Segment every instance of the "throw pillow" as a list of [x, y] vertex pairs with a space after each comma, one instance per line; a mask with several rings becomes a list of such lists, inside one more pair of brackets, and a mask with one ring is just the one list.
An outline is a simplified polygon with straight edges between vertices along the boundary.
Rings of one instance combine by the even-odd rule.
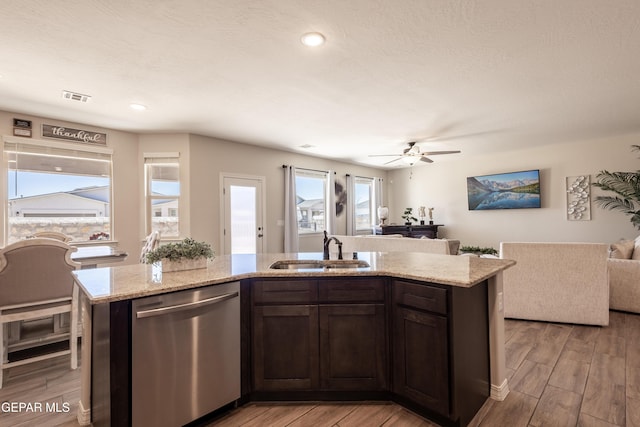
[[[631, 259], [634, 251], [635, 245], [635, 241], [631, 240], [622, 240], [616, 243], [611, 244], [611, 249], [610, 258], [625, 259]], [[640, 250], [639, 250], [635, 252], [640, 252]]]
[[640, 260], [640, 236], [635, 239], [635, 246], [631, 259], [638, 260]]

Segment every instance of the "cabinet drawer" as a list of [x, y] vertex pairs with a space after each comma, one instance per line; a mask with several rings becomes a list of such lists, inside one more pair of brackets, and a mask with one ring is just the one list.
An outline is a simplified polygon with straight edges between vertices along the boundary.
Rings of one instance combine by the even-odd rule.
[[384, 302], [384, 280], [380, 279], [361, 279], [344, 277], [340, 279], [327, 279], [319, 281], [319, 302]]
[[263, 304], [311, 303], [318, 302], [318, 289], [316, 280], [274, 280], [272, 281], [258, 280], [253, 282], [253, 295], [254, 303]]
[[405, 306], [447, 315], [447, 290], [426, 285], [422, 285], [396, 280], [393, 285], [394, 299], [394, 304], [400, 304]]

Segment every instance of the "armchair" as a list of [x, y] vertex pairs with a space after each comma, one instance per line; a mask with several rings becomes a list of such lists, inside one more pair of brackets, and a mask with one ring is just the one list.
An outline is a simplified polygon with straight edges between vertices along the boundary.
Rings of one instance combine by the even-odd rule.
[[517, 264], [503, 273], [505, 317], [511, 318], [594, 325], [609, 325], [609, 284], [607, 272], [608, 245], [595, 243], [527, 243], [503, 242], [500, 246], [501, 258], [516, 260]]
[[640, 313], [640, 260], [630, 259], [622, 259], [608, 258], [608, 263], [610, 290], [610, 308], [616, 310], [620, 310], [629, 312]]

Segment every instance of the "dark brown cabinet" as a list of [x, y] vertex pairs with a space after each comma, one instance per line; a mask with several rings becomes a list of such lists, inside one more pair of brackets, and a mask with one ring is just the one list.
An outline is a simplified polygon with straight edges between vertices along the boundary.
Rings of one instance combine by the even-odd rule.
[[251, 345], [249, 363], [251, 398], [258, 400], [321, 399], [354, 399], [385, 398], [392, 399], [443, 425], [467, 425], [489, 396], [489, 368], [487, 282], [482, 282], [469, 288], [441, 285], [402, 279], [389, 279], [373, 277], [321, 277], [323, 278], [261, 279], [250, 282], [250, 303]]
[[252, 347], [253, 389], [258, 392], [308, 390], [372, 391], [386, 389], [388, 382], [387, 356], [388, 350], [386, 327], [384, 279], [341, 278], [337, 279], [303, 280], [255, 280], [252, 285]]
[[467, 425], [489, 396], [489, 363], [487, 293], [487, 283], [483, 282], [470, 288], [446, 287], [395, 279], [392, 284], [393, 292], [393, 390], [399, 401], [417, 410], [426, 410], [428, 414], [435, 414], [435, 419], [446, 424]]
[[319, 387], [319, 347], [318, 308], [317, 304], [318, 294], [317, 280], [257, 280], [252, 283], [252, 351], [253, 389], [259, 391], [309, 390]]
[[318, 306], [308, 305], [276, 305], [272, 306], [254, 306], [253, 339], [254, 363], [254, 386], [256, 390], [309, 390], [319, 387]]
[[[446, 311], [442, 314], [421, 310], [427, 307], [433, 310], [438, 309], [435, 297], [442, 291], [446, 295], [445, 290], [404, 283], [394, 286], [396, 306], [394, 305], [394, 380], [393, 392], [403, 396], [418, 404], [445, 416], [449, 415], [449, 391], [448, 332]], [[430, 293], [437, 294], [430, 297]]]
[[428, 225], [387, 225], [376, 228], [375, 233], [384, 235], [389, 234], [400, 234], [406, 237], [419, 238], [424, 237], [432, 239], [438, 238], [438, 227], [444, 226], [441, 224], [430, 224]]
[[320, 361], [321, 385], [323, 389], [334, 390], [382, 390], [386, 388], [386, 363], [385, 312], [383, 304], [344, 304], [336, 305], [319, 306], [320, 323]]

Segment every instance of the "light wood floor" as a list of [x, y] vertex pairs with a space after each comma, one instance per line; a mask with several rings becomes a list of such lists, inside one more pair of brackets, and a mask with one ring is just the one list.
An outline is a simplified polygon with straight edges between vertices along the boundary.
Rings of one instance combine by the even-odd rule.
[[[473, 426], [488, 427], [580, 426], [585, 427], [625, 426], [640, 427], [640, 316], [612, 311], [608, 328], [512, 320], [506, 320], [506, 344], [507, 366], [511, 391], [503, 403], [489, 399], [472, 423]], [[340, 403], [271, 404], [263, 403], [251, 403], [233, 411], [209, 425], [217, 427], [236, 426], [288, 426], [366, 427], [371, 426], [431, 426], [435, 425], [395, 404], [374, 402], [358, 403]], [[69, 403], [69, 413], [14, 413], [0, 412], [0, 426], [77, 426], [76, 415], [79, 393], [80, 370], [70, 371], [67, 357], [14, 368], [5, 371], [4, 387], [0, 391], [0, 403], [8, 402], [43, 403], [48, 402]]]

